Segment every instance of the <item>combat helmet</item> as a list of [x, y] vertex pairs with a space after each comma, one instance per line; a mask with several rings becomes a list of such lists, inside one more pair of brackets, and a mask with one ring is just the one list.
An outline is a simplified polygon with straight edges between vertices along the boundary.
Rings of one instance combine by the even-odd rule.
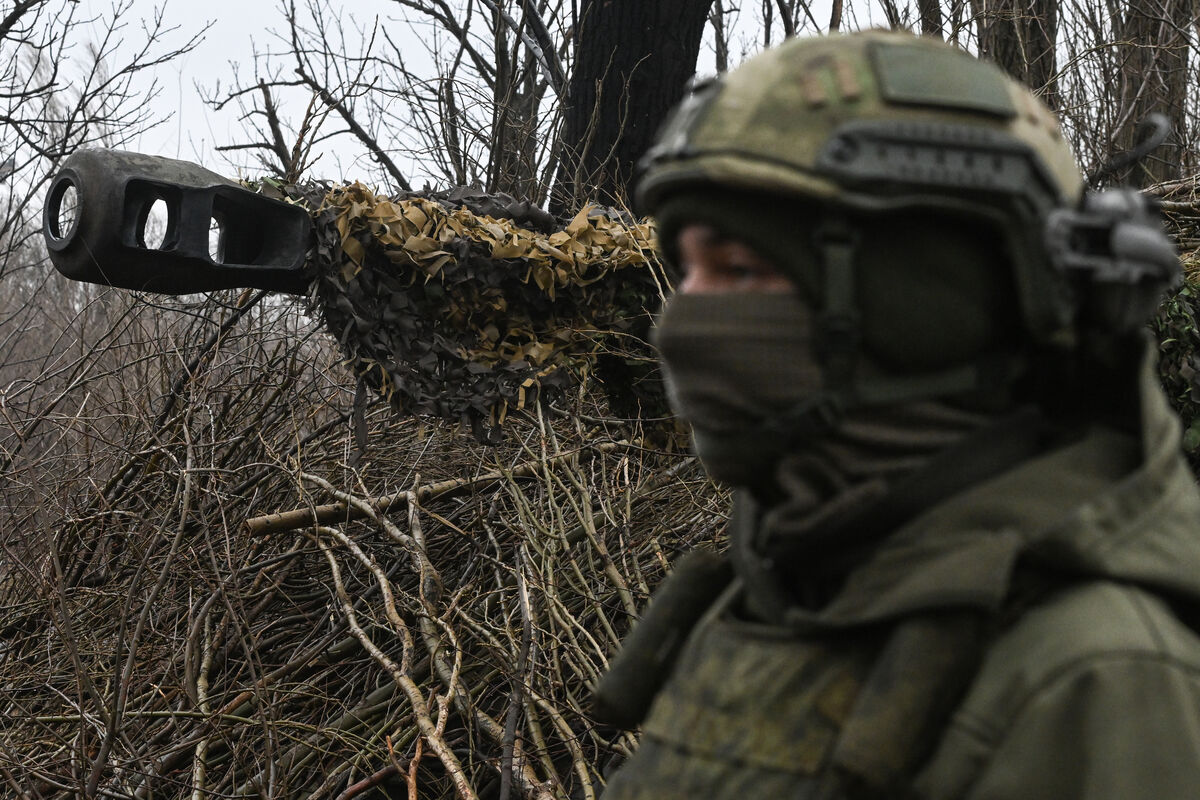
[[843, 217], [917, 210], [980, 221], [1002, 236], [1015, 293], [1022, 339], [1040, 346], [1071, 350], [1081, 341], [1081, 322], [1128, 331], [1145, 325], [1163, 289], [1178, 271], [1178, 261], [1153, 208], [1135, 191], [1088, 193], [1056, 117], [1028, 90], [994, 66], [941, 41], [900, 32], [869, 32], [791, 40], [755, 57], [724, 77], [698, 83], [665, 123], [657, 142], [641, 161], [635, 201], [640, 211], [653, 214], [676, 194], [703, 187], [813, 200], [825, 218], [818, 232], [821, 265], [816, 288], [817, 341], [844, 343], [821, 354], [836, 401], [866, 404], [945, 395], [980, 389], [997, 379], [996, 363], [968, 363], [927, 373], [864, 381], [853, 376], [862, 344], [856, 297], [855, 237]]

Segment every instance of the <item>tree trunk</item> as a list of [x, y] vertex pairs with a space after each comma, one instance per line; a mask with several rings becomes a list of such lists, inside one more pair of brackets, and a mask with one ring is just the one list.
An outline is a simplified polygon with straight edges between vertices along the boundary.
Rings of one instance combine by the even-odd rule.
[[725, 73], [729, 67], [729, 33], [726, 23], [726, 11], [723, 4], [723, 0], [716, 0], [709, 17], [714, 31], [715, 68], [718, 73]]
[[943, 19], [940, 0], [917, 0], [918, 11], [920, 19], [921, 31], [923, 35], [932, 36], [943, 39]]
[[1058, 29], [1058, 0], [974, 0], [972, 6], [978, 20], [980, 55], [993, 61], [1013, 77], [1032, 89], [1054, 110], [1058, 107], [1055, 51]]
[[1141, 161], [1112, 176], [1116, 182], [1142, 187], [1181, 176], [1182, 141], [1188, 83], [1187, 63], [1190, 47], [1187, 32], [1194, 22], [1196, 11], [1196, 0], [1129, 0], [1123, 19], [1115, 21], [1119, 53], [1119, 103], [1117, 107], [1118, 129], [1114, 138], [1114, 150], [1119, 153], [1135, 146], [1137, 124], [1152, 112], [1162, 113], [1170, 120], [1172, 131], [1166, 143]]
[[687, 81], [693, 75], [704, 28], [713, 0], [584, 0], [575, 33], [575, 62], [569, 85], [562, 132], [563, 158], [551, 202], [552, 210], [561, 214], [570, 212], [584, 198], [627, 205], [635, 164], [651, 143], [668, 110], [682, 98]]

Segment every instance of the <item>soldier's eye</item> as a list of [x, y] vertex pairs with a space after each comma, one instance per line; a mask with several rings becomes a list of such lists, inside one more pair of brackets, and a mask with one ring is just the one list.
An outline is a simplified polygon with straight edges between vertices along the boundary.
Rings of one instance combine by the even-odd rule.
[[749, 280], [761, 278], [774, 274], [774, 270], [764, 266], [755, 264], [734, 262], [726, 264], [723, 270], [729, 278], [737, 280]]

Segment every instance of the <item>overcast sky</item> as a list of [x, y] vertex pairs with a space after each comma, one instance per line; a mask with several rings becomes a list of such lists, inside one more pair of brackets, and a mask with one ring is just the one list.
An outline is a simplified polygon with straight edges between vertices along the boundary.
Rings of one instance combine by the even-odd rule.
[[[230, 61], [250, 64], [256, 41], [261, 48], [274, 43], [267, 29], [280, 29], [280, 15], [274, 0], [203, 0], [199, 3], [174, 0], [166, 4], [165, 18], [168, 23], [181, 29], [172, 36], [178, 41], [212, 23], [203, 41], [195, 50], [176, 61], [157, 69], [153, 76], [159, 83], [162, 93], [155, 103], [155, 111], [175, 114], [168, 123], [146, 134], [137, 144], [138, 149], [157, 154], [193, 159], [197, 151], [207, 153], [214, 140], [220, 143], [228, 141], [236, 120], [233, 114], [218, 115], [209, 111], [201, 101], [197, 83], [210, 88], [215, 87], [219, 79], [225, 85], [231, 77]], [[163, 3], [152, 0], [134, 0], [134, 13], [148, 17]], [[136, 38], [137, 31], [130, 28], [130, 38]]]
[[[202, 102], [202, 92], [231, 86], [236, 64], [245, 85], [254, 76], [253, 53], [279, 52], [283, 46], [274, 32], [287, 33], [279, 0], [157, 0], [132, 0], [132, 15], [125, 36], [131, 42], [139, 39], [141, 20], [151, 18], [157, 9], [165, 7], [165, 23], [179, 29], [171, 34], [171, 42], [179, 43], [211, 23], [203, 40], [194, 51], [144, 77], [145, 81], [157, 80], [161, 92], [151, 107], [156, 117], [172, 116], [168, 122], [142, 135], [132, 146], [142, 152], [199, 161], [220, 172], [230, 172], [230, 161], [246, 163], [245, 155], [224, 156], [213, 151], [213, 146], [245, 140], [234, 105], [217, 113]], [[386, 14], [396, 6], [384, 0], [355, 0], [344, 4], [363, 20], [370, 20], [374, 14]], [[111, 0], [84, 0], [97, 10], [110, 8]], [[288, 60], [283, 60], [287, 73], [292, 68]]]

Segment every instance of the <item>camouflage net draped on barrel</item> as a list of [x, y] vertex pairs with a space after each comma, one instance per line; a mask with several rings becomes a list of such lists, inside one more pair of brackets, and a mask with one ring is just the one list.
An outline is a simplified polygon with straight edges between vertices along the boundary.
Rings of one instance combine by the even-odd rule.
[[285, 194], [313, 209], [316, 242], [308, 263], [315, 279], [309, 302], [339, 343], [358, 379], [384, 396], [398, 413], [466, 422], [482, 439], [495, 441], [509, 413], [580, 390], [581, 384], [599, 376], [611, 401], [631, 415], [654, 416], [662, 412], [661, 390], [646, 337], [650, 316], [669, 287], [653, 254], [652, 227], [611, 209], [588, 205], [566, 223], [511, 197], [458, 191], [386, 197], [358, 183], [333, 187], [285, 187]]

